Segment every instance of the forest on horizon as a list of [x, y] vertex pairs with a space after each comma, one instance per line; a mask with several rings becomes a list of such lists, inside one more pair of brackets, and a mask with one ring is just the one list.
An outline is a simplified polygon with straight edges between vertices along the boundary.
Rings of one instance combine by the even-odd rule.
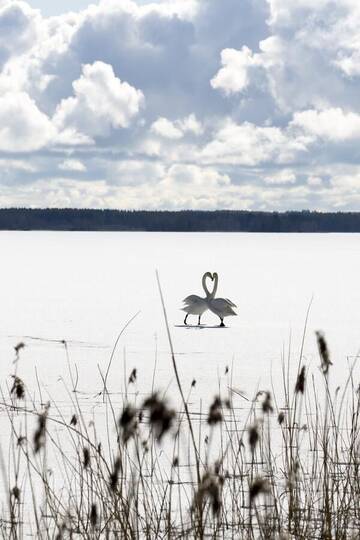
[[62, 231], [141, 231], [218, 232], [360, 232], [360, 212], [321, 212], [304, 210], [300, 211], [274, 212], [226, 210], [206, 211], [191, 210], [169, 211], [162, 211], [130, 210], [50, 208], [41, 209], [19, 208], [2, 208], [0, 212], [0, 230], [39, 230]]

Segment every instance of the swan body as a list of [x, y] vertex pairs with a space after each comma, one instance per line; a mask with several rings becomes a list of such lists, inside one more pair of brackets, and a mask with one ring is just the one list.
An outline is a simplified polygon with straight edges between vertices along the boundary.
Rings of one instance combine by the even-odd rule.
[[202, 285], [206, 295], [205, 299], [197, 295], [190, 295], [186, 297], [183, 301], [185, 306], [181, 309], [187, 313], [184, 320], [184, 324], [187, 325], [187, 321], [188, 315], [198, 315], [198, 325], [202, 324], [201, 323], [201, 316], [209, 307], [208, 301], [212, 296], [215, 292], [210, 293], [206, 285], [206, 278], [213, 280], [213, 276], [210, 272], [206, 272], [203, 276], [202, 281]]
[[214, 273], [212, 277], [215, 282], [213, 292], [211, 298], [207, 299], [208, 306], [211, 311], [219, 317], [221, 322], [220, 326], [225, 326], [223, 319], [229, 316], [237, 316], [237, 314], [234, 310], [237, 306], [230, 300], [226, 298], [215, 298], [216, 293], [218, 285], [218, 274]]

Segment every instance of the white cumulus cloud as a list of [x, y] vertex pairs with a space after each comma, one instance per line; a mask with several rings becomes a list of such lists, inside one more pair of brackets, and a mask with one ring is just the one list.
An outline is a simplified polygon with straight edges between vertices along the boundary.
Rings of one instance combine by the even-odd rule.
[[217, 170], [209, 167], [204, 168], [194, 165], [177, 164], [171, 166], [168, 170], [166, 177], [166, 181], [197, 187], [212, 187], [229, 185], [231, 181], [228, 175], [224, 174], [220, 174]]
[[247, 46], [243, 46], [241, 50], [231, 49], [224, 49], [221, 53], [221, 59], [222, 67], [211, 81], [211, 86], [215, 89], [222, 89], [227, 94], [241, 92], [246, 89], [250, 82], [250, 72], [251, 68], [255, 68], [262, 65], [262, 61], [260, 55], [254, 54]]
[[27, 3], [19, 0], [3, 0], [0, 4], [0, 65], [8, 60], [13, 56], [17, 56], [27, 51], [33, 47], [41, 36], [41, 18], [39, 12], [30, 8]]
[[0, 151], [15, 152], [26, 152], [35, 151], [49, 144], [55, 134], [55, 129], [47, 115], [40, 111], [35, 102], [24, 92], [13, 93], [8, 92], [0, 97]]
[[55, 124], [61, 128], [72, 127], [88, 135], [107, 135], [111, 128], [115, 129], [128, 127], [133, 119], [139, 112], [144, 103], [144, 97], [142, 92], [116, 77], [111, 65], [98, 61], [90, 65], [90, 64], [83, 65], [81, 77], [72, 83], [74, 96], [62, 100], [56, 110], [54, 117]]
[[360, 136], [360, 114], [351, 111], [346, 112], [339, 108], [331, 108], [320, 111], [314, 110], [308, 110], [295, 113], [291, 124], [302, 129], [308, 133], [317, 137], [324, 138], [333, 141], [342, 141], [350, 139], [358, 139]]
[[160, 117], [153, 123], [151, 127], [151, 131], [155, 134], [165, 138], [174, 139], [179, 139], [183, 137], [183, 133], [181, 129], [180, 129], [172, 122], [166, 118]]
[[196, 117], [193, 113], [183, 119], [179, 119], [175, 121], [171, 121], [165, 117], [161, 117], [156, 120], [151, 126], [151, 132], [162, 137], [170, 139], [181, 139], [186, 134], [192, 134], [197, 136], [202, 134], [204, 130], [202, 124]]
[[257, 126], [248, 122], [237, 124], [229, 120], [216, 134], [213, 140], [205, 146], [201, 153], [201, 157], [207, 162], [234, 164], [253, 166], [266, 162], [272, 161], [278, 163], [285, 163], [290, 162], [307, 150], [306, 146], [302, 138], [295, 138], [287, 134], [287, 132], [277, 127]]

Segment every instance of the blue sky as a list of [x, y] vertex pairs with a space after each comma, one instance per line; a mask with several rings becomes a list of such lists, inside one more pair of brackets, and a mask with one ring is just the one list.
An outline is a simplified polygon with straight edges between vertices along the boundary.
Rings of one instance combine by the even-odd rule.
[[267, 210], [309, 209], [326, 210], [359, 210], [360, 197], [360, 5], [358, 0], [220, 0], [164, 0], [160, 1], [102, 0], [91, 5], [87, 1], [0, 0], [0, 205], [115, 208], [204, 209], [225, 208]]
[[[88, 7], [89, 3], [87, 0], [32, 0], [28, 2], [30, 6], [36, 9], [40, 9], [44, 16], [48, 16], [59, 15], [67, 12], [68, 11], [79, 11]], [[97, 3], [95, 0], [93, 3]]]
[[[73, 11], [78, 12], [87, 8], [91, 3], [87, 0], [31, 0], [27, 3], [32, 7], [40, 10], [44, 16], [49, 16], [60, 15], [65, 13], [69, 11]], [[151, 3], [151, 0], [139, 0], [137, 3], [140, 5]], [[98, 5], [98, 0], [93, 0], [92, 4]], [[121, 3], [121, 0], [118, 1]]]

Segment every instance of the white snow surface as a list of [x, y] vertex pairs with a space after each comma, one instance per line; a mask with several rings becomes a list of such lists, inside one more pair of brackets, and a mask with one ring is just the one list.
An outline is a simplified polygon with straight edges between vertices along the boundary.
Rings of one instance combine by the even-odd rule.
[[[63, 399], [64, 407], [69, 407], [62, 378], [70, 385], [64, 345], [53, 340], [67, 340], [71, 364], [77, 367], [79, 376], [78, 389], [90, 398], [102, 389], [99, 371], [105, 373], [114, 343], [120, 330], [135, 313], [140, 312], [119, 341], [109, 373], [109, 391], [120, 394], [131, 369], [137, 368], [137, 383], [132, 390], [140, 395], [151, 391], [153, 375], [155, 388], [165, 392], [173, 402], [178, 399], [155, 272], [159, 271], [179, 370], [186, 392], [194, 378], [197, 383], [191, 399], [195, 407], [202, 398], [205, 408], [219, 389], [219, 378], [224, 389], [230, 384], [251, 396], [256, 389], [281, 388], [282, 357], [287, 360], [290, 351], [290, 363], [295, 371], [298, 364], [306, 313], [311, 301], [302, 362], [316, 371], [319, 361], [314, 331], [324, 330], [330, 348], [333, 364], [331, 378], [339, 385], [348, 373], [347, 367], [360, 349], [360, 234], [289, 234], [94, 232], [0, 232], [1, 271], [0, 290], [0, 372], [2, 389], [11, 384], [9, 377], [15, 370], [13, 347], [20, 341], [26, 343], [17, 366], [18, 374], [35, 394], [37, 390], [35, 368], [46, 399]], [[202, 294], [201, 277], [205, 271], [219, 272], [218, 295], [232, 300], [238, 307], [238, 316], [226, 319], [227, 328], [183, 328], [182, 299], [190, 294]], [[210, 326], [216, 325], [219, 319], [208, 311], [201, 321]], [[227, 365], [233, 378], [223, 377]]]

